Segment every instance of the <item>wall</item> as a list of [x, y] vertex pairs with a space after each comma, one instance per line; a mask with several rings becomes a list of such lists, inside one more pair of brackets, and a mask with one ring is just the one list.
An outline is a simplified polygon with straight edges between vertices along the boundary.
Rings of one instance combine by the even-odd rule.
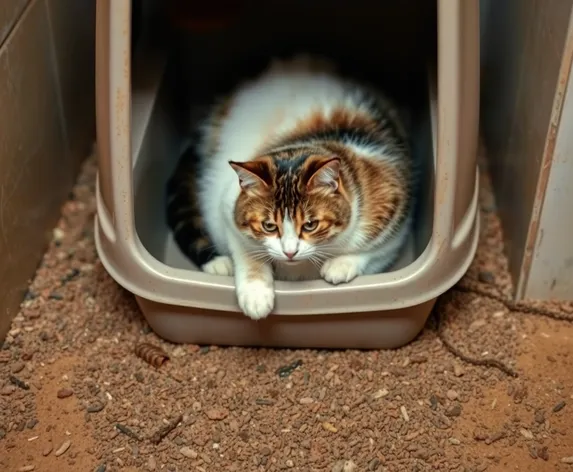
[[533, 217], [534, 211], [543, 197], [549, 163], [552, 157], [551, 138], [551, 119], [559, 114], [562, 98], [558, 90], [561, 65], [573, 0], [505, 0], [493, 2], [487, 0], [482, 7], [482, 87], [481, 120], [483, 137], [487, 148], [498, 206], [502, 220], [511, 273], [517, 288], [516, 298], [525, 297], [530, 260], [536, 237], [536, 222]]
[[532, 222], [539, 222], [531, 233], [529, 247], [535, 248], [526, 252], [524, 264], [524, 274], [523, 293], [526, 298], [545, 299], [573, 300], [573, 246], [571, 234], [573, 233], [573, 212], [571, 208], [573, 197], [573, 78], [572, 70], [573, 52], [573, 17], [572, 15], [564, 51], [557, 96], [555, 102], [555, 132], [551, 134], [547, 147], [551, 148], [551, 165], [546, 173], [545, 179], [541, 181], [538, 190], [539, 197], [532, 218]]
[[61, 205], [72, 186], [82, 161], [89, 154], [94, 138], [94, 56], [95, 0], [1, 0], [0, 5], [0, 340], [4, 336], [41, 258], [59, 215]]

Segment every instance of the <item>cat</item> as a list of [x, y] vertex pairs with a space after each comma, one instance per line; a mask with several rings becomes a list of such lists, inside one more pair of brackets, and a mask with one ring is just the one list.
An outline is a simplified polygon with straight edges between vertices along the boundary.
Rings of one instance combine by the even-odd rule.
[[335, 65], [321, 58], [298, 56], [287, 60], [276, 60], [258, 78], [242, 84], [230, 95], [213, 106], [208, 117], [195, 129], [189, 145], [168, 184], [168, 223], [180, 248], [202, 270], [208, 273], [234, 277], [238, 304], [244, 314], [255, 320], [265, 318], [273, 310], [275, 301], [274, 280], [300, 280], [321, 278], [332, 284], [346, 283], [361, 275], [379, 273], [392, 267], [411, 232], [415, 174], [406, 132], [397, 110], [380, 91], [337, 75]]

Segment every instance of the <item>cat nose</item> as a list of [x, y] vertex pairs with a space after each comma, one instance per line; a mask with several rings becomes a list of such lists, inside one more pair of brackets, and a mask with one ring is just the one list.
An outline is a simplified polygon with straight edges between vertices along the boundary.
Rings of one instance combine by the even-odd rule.
[[285, 251], [284, 250], [284, 254], [288, 257], [286, 258], [291, 259], [297, 254], [298, 250], [297, 250], [289, 252]]

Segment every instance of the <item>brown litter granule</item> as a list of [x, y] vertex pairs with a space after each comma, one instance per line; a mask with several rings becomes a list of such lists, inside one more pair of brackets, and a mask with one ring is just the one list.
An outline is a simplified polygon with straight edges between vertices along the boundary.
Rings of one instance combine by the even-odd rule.
[[[434, 318], [414, 342], [400, 349], [388, 351], [256, 349], [176, 346], [157, 338], [141, 315], [133, 298], [108, 276], [96, 256], [93, 238], [95, 164], [90, 159], [66, 204], [50, 245], [0, 352], [0, 470], [15, 470], [34, 465], [34, 470], [161, 471], [386, 471], [496, 471], [519, 470], [554, 471], [567, 466], [573, 450], [573, 425], [567, 412], [573, 393], [571, 342], [573, 328], [569, 323], [510, 309], [506, 303], [481, 293], [453, 291], [444, 297], [438, 335]], [[486, 173], [482, 173], [482, 231], [477, 257], [459, 286], [478, 284], [480, 289], [510, 299], [511, 283], [502, 246], [500, 221], [495, 214]], [[134, 346], [143, 342], [159, 347], [170, 358], [169, 365], [158, 369], [137, 359]], [[473, 364], [463, 360], [495, 360], [520, 375], [515, 380], [489, 363]], [[569, 304], [528, 304], [558, 313], [572, 313]], [[444, 346], [443, 338], [460, 352], [453, 353]], [[65, 444], [68, 450], [55, 457]], [[10, 375], [23, 383], [16, 386]]]
[[149, 343], [140, 343], [135, 346], [134, 352], [137, 356], [145, 361], [149, 364], [155, 367], [159, 367], [165, 363], [169, 358], [168, 354], [161, 348], [157, 346], [153, 345]]
[[60, 456], [66, 452], [70, 447], [71, 445], [71, 441], [69, 440], [67, 440], [61, 444], [54, 452], [54, 454], [56, 457]]
[[150, 439], [153, 444], [158, 444], [170, 433], [181, 423], [183, 419], [183, 415], [179, 415], [173, 419], [169, 421], [165, 420], [165, 424], [160, 427], [154, 434], [152, 434]]

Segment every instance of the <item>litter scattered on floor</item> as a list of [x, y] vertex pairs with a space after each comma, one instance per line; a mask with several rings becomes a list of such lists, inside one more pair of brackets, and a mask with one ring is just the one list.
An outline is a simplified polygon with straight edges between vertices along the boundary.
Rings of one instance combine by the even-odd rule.
[[[253, 349], [173, 345], [158, 338], [143, 319], [132, 297], [109, 277], [96, 257], [93, 234], [95, 164], [88, 161], [53, 233], [53, 239], [0, 352], [0, 466], [1, 470], [114, 471], [374, 471], [446, 471], [569, 470], [573, 461], [573, 423], [568, 419], [573, 390], [571, 343], [573, 328], [570, 323], [509, 310], [502, 302], [509, 296], [511, 284], [502, 248], [500, 222], [492, 209], [488, 178], [482, 177], [482, 235], [477, 257], [461, 284], [499, 295], [497, 299], [461, 289], [450, 293], [443, 309], [438, 337], [435, 318], [412, 344], [393, 351]], [[491, 364], [473, 365], [446, 348], [441, 336], [464, 356], [474, 359], [492, 359], [516, 373], [516, 379]], [[570, 316], [570, 305], [535, 304]]]

